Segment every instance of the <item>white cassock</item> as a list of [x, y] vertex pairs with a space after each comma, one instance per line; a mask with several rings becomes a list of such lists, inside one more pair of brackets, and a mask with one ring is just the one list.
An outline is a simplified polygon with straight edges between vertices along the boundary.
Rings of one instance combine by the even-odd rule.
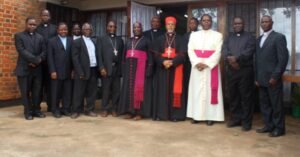
[[[224, 121], [223, 95], [222, 92], [221, 77], [219, 63], [221, 56], [221, 49], [223, 41], [223, 38], [221, 33], [211, 30], [202, 30], [191, 34], [188, 46], [188, 54], [192, 65], [189, 86], [188, 98], [187, 117], [194, 119], [192, 120], [203, 121], [207, 120], [216, 121]], [[196, 68], [197, 63], [205, 63], [208, 67], [201, 71]]]

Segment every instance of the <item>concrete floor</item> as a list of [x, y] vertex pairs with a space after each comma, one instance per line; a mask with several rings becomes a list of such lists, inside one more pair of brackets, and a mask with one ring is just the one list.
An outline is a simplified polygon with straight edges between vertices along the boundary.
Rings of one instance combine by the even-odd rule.
[[[262, 126], [260, 115], [255, 115], [254, 125], [254, 129], [249, 132], [243, 132], [238, 128], [227, 129], [224, 123], [219, 123], [208, 128], [204, 123], [193, 125], [188, 121], [175, 123], [171, 122], [158, 122], [150, 120], [144, 120], [136, 122], [131, 120], [125, 120], [121, 118], [114, 118], [110, 116], [106, 118], [99, 117], [93, 118], [82, 116], [75, 120], [65, 117], [58, 119], [53, 118], [49, 112], [44, 120], [36, 118], [32, 121], [25, 121], [22, 114], [23, 110], [23, 106], [16, 106], [12, 107], [0, 108], [0, 157], [220, 157], [232, 157], [236, 156], [245, 157], [300, 157], [300, 120], [287, 116], [286, 121], [287, 135], [277, 138], [270, 138], [265, 134], [258, 134], [253, 130]], [[43, 104], [43, 110], [45, 110], [45, 105]]]

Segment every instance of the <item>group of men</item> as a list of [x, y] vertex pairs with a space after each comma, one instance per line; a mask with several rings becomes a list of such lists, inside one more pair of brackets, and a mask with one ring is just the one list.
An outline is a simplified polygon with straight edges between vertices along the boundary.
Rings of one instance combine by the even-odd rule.
[[[68, 36], [68, 25], [62, 22], [57, 26], [50, 24], [50, 14], [48, 10], [43, 10], [41, 14], [42, 23], [38, 26], [35, 18], [27, 18], [25, 31], [17, 33], [15, 37], [16, 48], [19, 54], [16, 71], [24, 108], [25, 119], [32, 120], [34, 116], [42, 118], [46, 116], [41, 110], [40, 104], [43, 96], [47, 101], [48, 111], [51, 111], [54, 117], [59, 118], [63, 115], [76, 119], [83, 112], [92, 117], [99, 116], [94, 112], [97, 93], [97, 80], [101, 77], [102, 85], [101, 117], [106, 117], [110, 114], [115, 117], [122, 115], [127, 119], [139, 120], [143, 118], [150, 118], [157, 120], [184, 121], [186, 117], [191, 118], [194, 125], [204, 120], [209, 127], [216, 121], [224, 121], [223, 99], [220, 68], [219, 64], [222, 54], [225, 61], [225, 73], [228, 90], [231, 115], [227, 125], [229, 127], [242, 126], [242, 131], [249, 131], [252, 127], [253, 103], [253, 95], [255, 84], [260, 88], [260, 105], [265, 127], [257, 130], [258, 134], [269, 132], [271, 137], [285, 135], [283, 105], [282, 100], [282, 83], [281, 76], [285, 69], [288, 58], [285, 36], [272, 30], [273, 22], [271, 16], [263, 16], [261, 20], [261, 26], [265, 34], [257, 39], [250, 33], [244, 31], [244, 20], [240, 17], [234, 17], [233, 30], [224, 41], [222, 34], [211, 29], [212, 25], [212, 19], [210, 15], [204, 13], [199, 22], [195, 17], [189, 20], [189, 32], [182, 36], [175, 32], [177, 19], [169, 15], [165, 20], [166, 33], [160, 27], [160, 19], [157, 15], [151, 19], [151, 30], [143, 32], [142, 24], [138, 22], [133, 24], [133, 37], [128, 39], [126, 43], [116, 33], [116, 22], [109, 20], [106, 27], [107, 33], [97, 38], [92, 38], [92, 26], [88, 23], [84, 23], [81, 28], [77, 23], [72, 29], [72, 37]], [[202, 31], [197, 30], [200, 22]]]

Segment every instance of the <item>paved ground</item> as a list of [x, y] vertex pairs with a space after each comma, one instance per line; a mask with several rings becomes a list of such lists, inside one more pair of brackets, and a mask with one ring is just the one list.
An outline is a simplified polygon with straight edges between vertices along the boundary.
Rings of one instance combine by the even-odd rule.
[[[118, 118], [109, 117], [105, 118], [93, 118], [82, 116], [75, 120], [65, 117], [58, 119], [53, 118], [48, 112], [46, 119], [35, 119], [32, 121], [25, 121], [22, 114], [23, 106], [16, 106], [14, 107], [0, 108], [0, 157], [220, 157], [231, 157], [235, 156], [246, 157], [300, 157], [300, 120], [287, 116], [287, 135], [277, 138], [270, 138], [265, 134], [256, 134], [254, 130], [247, 132], [242, 132], [239, 128], [227, 129], [224, 123], [219, 123], [209, 127], [202, 123], [193, 126], [189, 121], [175, 123], [173, 122], [158, 122], [150, 120], [135, 121]], [[254, 125], [254, 129], [262, 126], [261, 120], [259, 115], [255, 115]]]

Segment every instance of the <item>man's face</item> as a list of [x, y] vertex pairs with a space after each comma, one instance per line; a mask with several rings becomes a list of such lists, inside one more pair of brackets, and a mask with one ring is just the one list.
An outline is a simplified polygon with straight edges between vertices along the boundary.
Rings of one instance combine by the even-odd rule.
[[212, 24], [212, 22], [209, 16], [203, 16], [201, 21], [201, 25], [203, 30], [209, 30], [211, 28]]
[[233, 22], [233, 29], [235, 33], [238, 33], [243, 31], [244, 29], [244, 24], [242, 20], [243, 19], [237, 18], [235, 18]]
[[167, 32], [175, 32], [176, 25], [175, 22], [169, 21], [171, 22], [167, 22], [166, 24], [166, 28]]
[[80, 26], [78, 25], [74, 25], [72, 29], [72, 34], [78, 36], [81, 34]]
[[142, 28], [141, 24], [137, 23], [136, 22], [133, 26], [133, 32], [135, 36], [140, 36], [142, 33]]
[[267, 17], [262, 17], [261, 22], [261, 28], [262, 28], [264, 32], [266, 32], [272, 29], [273, 24], [273, 20], [272, 22], [271, 18]]
[[159, 18], [153, 18], [151, 21], [151, 28], [154, 29], [159, 29], [161, 25], [160, 20]]
[[68, 29], [66, 25], [62, 24], [64, 25], [59, 25], [57, 32], [61, 37], [66, 37], [68, 33]]
[[42, 23], [48, 23], [49, 22], [51, 17], [50, 18], [50, 14], [48, 10], [44, 10], [43, 12], [42, 10], [41, 17]]
[[92, 34], [92, 30], [91, 25], [87, 24], [85, 24], [84, 26], [83, 24], [82, 31], [83, 35], [87, 37], [90, 37]]
[[198, 25], [197, 21], [193, 20], [190, 20], [188, 26], [191, 32], [192, 31], [196, 31], [198, 27]]
[[116, 30], [116, 26], [115, 22], [111, 21], [110, 21], [107, 26], [107, 32], [110, 33], [115, 34]]
[[36, 30], [37, 24], [35, 19], [31, 19], [27, 21], [26, 26], [26, 30], [31, 33], [32, 33]]

